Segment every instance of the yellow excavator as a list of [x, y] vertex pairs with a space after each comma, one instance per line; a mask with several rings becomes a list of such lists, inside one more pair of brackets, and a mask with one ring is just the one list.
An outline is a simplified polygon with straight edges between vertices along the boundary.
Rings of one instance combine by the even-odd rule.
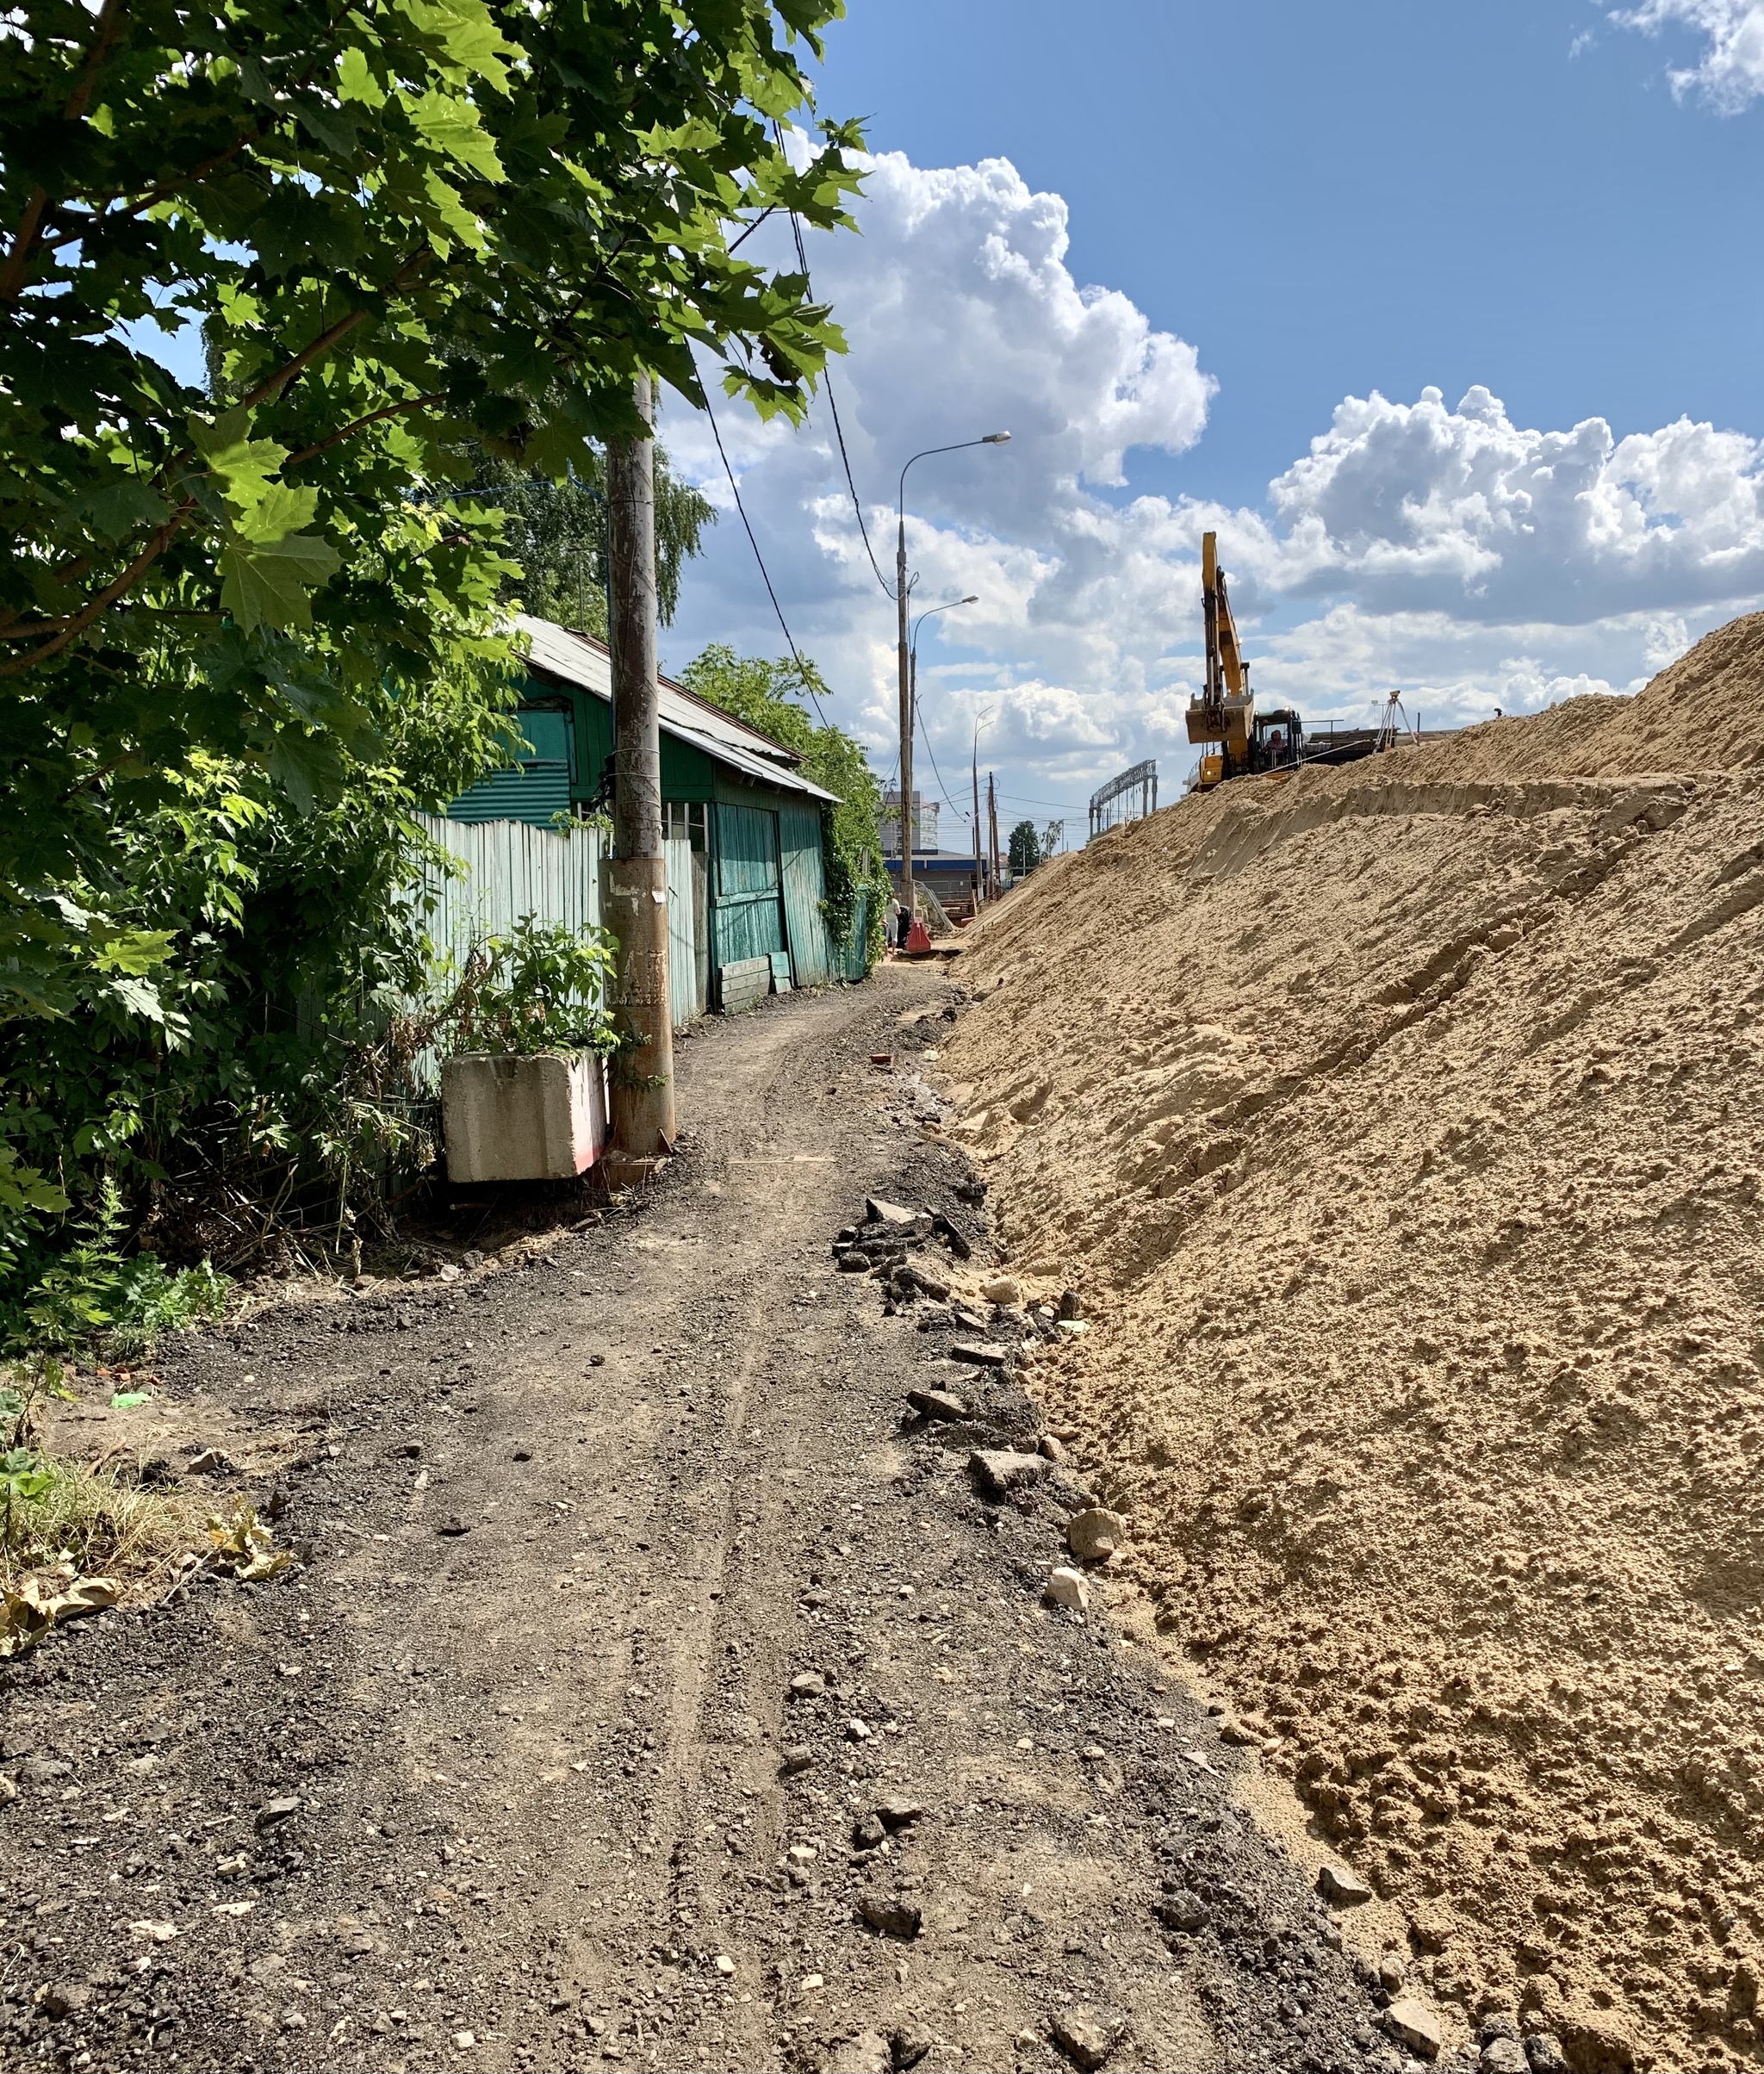
[[1216, 533], [1208, 531], [1202, 537], [1202, 588], [1205, 636], [1205, 686], [1202, 696], [1190, 700], [1186, 716], [1189, 742], [1210, 747], [1200, 760], [1195, 782], [1196, 790], [1207, 791], [1233, 776], [1295, 767], [1304, 757], [1303, 723], [1295, 711], [1283, 708], [1257, 714], [1246, 664], [1230, 607], [1225, 571], [1219, 566]]

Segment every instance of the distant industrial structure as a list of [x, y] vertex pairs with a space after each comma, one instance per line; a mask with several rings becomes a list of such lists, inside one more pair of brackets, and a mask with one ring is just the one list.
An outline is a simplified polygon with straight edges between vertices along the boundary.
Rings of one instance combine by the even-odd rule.
[[1146, 760], [1117, 774], [1093, 794], [1090, 803], [1090, 839], [1093, 839], [1117, 823], [1143, 817], [1157, 810], [1158, 785], [1156, 760]]

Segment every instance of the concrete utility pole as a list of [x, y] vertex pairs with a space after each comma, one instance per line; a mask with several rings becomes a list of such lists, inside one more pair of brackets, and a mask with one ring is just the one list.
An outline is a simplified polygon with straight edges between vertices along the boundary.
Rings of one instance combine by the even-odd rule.
[[1000, 885], [1000, 861], [996, 803], [995, 776], [989, 771], [988, 791], [988, 818], [990, 835], [990, 846], [992, 881], [995, 896]]
[[[676, 1133], [668, 967], [667, 885], [662, 823], [652, 438], [608, 442], [606, 474], [615, 771], [614, 854], [608, 870], [608, 922], [619, 945], [612, 1004], [614, 1023], [623, 1042], [612, 1065], [611, 1115], [613, 1149], [621, 1164], [649, 1162], [671, 1152]], [[645, 424], [653, 424], [653, 387], [648, 376], [639, 376], [634, 398]]]

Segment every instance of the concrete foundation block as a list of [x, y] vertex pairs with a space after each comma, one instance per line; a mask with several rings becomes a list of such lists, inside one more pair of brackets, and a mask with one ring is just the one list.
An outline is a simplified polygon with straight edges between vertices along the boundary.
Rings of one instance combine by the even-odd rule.
[[596, 1054], [543, 1053], [529, 1057], [500, 1053], [463, 1053], [446, 1059], [442, 1065], [443, 1122], [450, 1182], [459, 1183], [568, 1178], [593, 1164], [606, 1146], [607, 1108], [603, 1060]]

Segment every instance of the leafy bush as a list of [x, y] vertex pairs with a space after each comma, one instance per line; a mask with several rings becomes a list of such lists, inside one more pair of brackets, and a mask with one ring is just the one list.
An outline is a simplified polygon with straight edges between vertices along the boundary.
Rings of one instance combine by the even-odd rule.
[[[124, 1356], [144, 1351], [166, 1333], [223, 1314], [230, 1281], [205, 1260], [193, 1267], [170, 1271], [153, 1252], [127, 1253], [124, 1244], [130, 1220], [117, 1183], [106, 1177], [90, 1214], [75, 1226], [71, 1241], [47, 1254], [28, 1285], [6, 1292], [9, 1300], [0, 1303], [0, 1345], [11, 1351], [41, 1345], [71, 1348], [96, 1337], [114, 1353]], [[0, 1397], [0, 1419], [8, 1415], [3, 1397]]]
[[72, 988], [69, 1014], [14, 1019], [0, 1053], [0, 1333], [16, 1342], [34, 1308], [48, 1305], [59, 1332], [73, 1332], [83, 1305], [108, 1313], [116, 1292], [88, 1299], [71, 1267], [43, 1281], [116, 1189], [133, 1228], [173, 1263], [245, 1265], [308, 1212], [335, 1223], [340, 1204], [367, 1200], [402, 1145], [414, 1139], [401, 1019], [429, 990], [432, 958], [423, 906], [412, 891], [434, 851], [414, 817], [444, 802], [509, 750], [514, 681], [497, 666], [446, 674], [419, 699], [376, 686], [371, 739], [339, 761], [341, 794], [333, 807], [295, 813], [260, 770], [198, 754], [167, 779], [167, 803], [141, 817], [106, 798], [120, 864], [105, 897], [131, 928], [170, 947], [165, 965], [147, 978], [91, 972]]
[[436, 1018], [437, 1038], [443, 1049], [506, 1052], [525, 1055], [558, 1050], [592, 1050], [605, 1055], [615, 1050], [618, 1040], [604, 1006], [606, 982], [613, 972], [617, 941], [603, 928], [581, 932], [527, 915], [518, 922], [511, 936], [492, 936], [471, 953], [454, 997]]

